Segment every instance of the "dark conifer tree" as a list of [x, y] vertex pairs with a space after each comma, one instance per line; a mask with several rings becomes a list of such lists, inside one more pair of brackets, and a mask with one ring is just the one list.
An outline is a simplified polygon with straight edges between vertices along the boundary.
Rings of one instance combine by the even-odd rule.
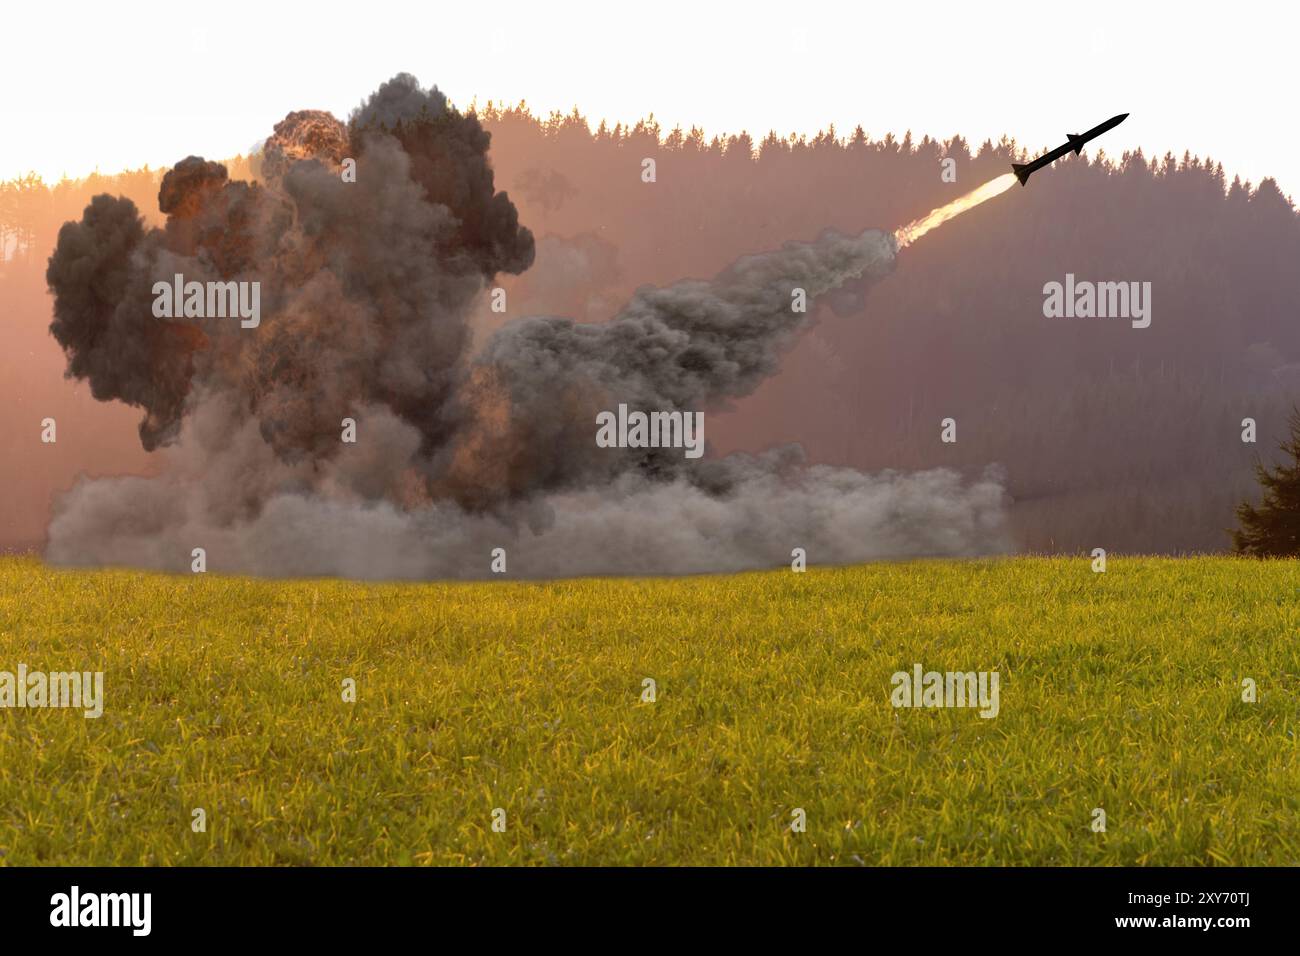
[[1290, 437], [1278, 447], [1290, 460], [1271, 468], [1261, 463], [1256, 466], [1256, 476], [1264, 492], [1262, 501], [1258, 508], [1245, 501], [1236, 510], [1240, 527], [1232, 533], [1234, 550], [1241, 554], [1262, 557], [1286, 557], [1300, 555], [1300, 411], [1293, 409], [1289, 422]]

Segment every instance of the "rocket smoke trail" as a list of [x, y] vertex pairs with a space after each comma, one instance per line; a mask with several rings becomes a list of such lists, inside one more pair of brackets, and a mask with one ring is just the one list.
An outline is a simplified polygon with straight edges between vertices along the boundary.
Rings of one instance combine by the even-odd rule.
[[[848, 469], [806, 465], [796, 445], [759, 455], [689, 460], [677, 448], [597, 448], [595, 415], [622, 404], [650, 411], [714, 411], [751, 392], [768, 376], [811, 317], [790, 307], [796, 288], [813, 300], [850, 284], [867, 285], [891, 272], [899, 240], [884, 232], [823, 236], [742, 258], [713, 278], [642, 289], [607, 323], [584, 324], [557, 317], [527, 317], [504, 326], [472, 355], [470, 314], [500, 272], [521, 273], [533, 263], [535, 242], [506, 194], [495, 190], [486, 131], [405, 73], [386, 83], [343, 123], [320, 111], [291, 112], [266, 143], [261, 185], [230, 181], [222, 165], [190, 156], [165, 175], [158, 200], [166, 226], [148, 230], [131, 201], [102, 195], [62, 229], [46, 275], [56, 300], [52, 333], [68, 355], [68, 373], [89, 382], [95, 397], [141, 407], [140, 440], [166, 457], [160, 476], [83, 480], [57, 502], [46, 554], [53, 562], [187, 568], [192, 547], [204, 547], [213, 570], [368, 577], [485, 577], [491, 548], [506, 547], [512, 576], [723, 571], [788, 563], [795, 546], [824, 563], [909, 555], [980, 553], [1005, 549], [1002, 490], [996, 474], [967, 484], [951, 471], [867, 476]], [[200, 282], [260, 282], [261, 322], [255, 329], [223, 317], [154, 318], [152, 288], [176, 274]], [[345, 417], [357, 422], [356, 444], [339, 440]], [[339, 175], [347, 158], [356, 161], [355, 182]]]

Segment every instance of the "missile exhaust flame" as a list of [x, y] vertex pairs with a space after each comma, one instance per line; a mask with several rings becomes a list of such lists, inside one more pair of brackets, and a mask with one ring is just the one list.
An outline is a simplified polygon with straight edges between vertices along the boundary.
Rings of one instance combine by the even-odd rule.
[[900, 250], [907, 247], [926, 234], [944, 223], [969, 210], [1005, 192], [1018, 181], [1015, 173], [1006, 173], [986, 183], [969, 193], [896, 230], [894, 236]]

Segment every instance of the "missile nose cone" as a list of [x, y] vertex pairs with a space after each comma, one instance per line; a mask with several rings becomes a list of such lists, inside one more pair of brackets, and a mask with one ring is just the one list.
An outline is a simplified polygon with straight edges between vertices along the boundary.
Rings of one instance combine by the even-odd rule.
[[1129, 117], [1130, 113], [1126, 113], [1118, 115], [1115, 119], [1117, 123], [1123, 121]]

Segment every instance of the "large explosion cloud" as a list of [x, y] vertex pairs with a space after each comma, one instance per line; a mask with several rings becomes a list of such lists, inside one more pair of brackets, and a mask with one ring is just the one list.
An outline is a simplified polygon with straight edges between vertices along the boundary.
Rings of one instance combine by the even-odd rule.
[[[68, 374], [88, 381], [97, 400], [120, 400], [143, 409], [140, 440], [167, 457], [160, 476], [83, 480], [57, 503], [46, 555], [55, 562], [186, 569], [193, 547], [204, 547], [213, 569], [275, 575], [314, 574], [385, 577], [486, 577], [491, 548], [506, 548], [511, 576], [727, 571], [783, 564], [798, 546], [816, 563], [1004, 550], [1002, 487], [994, 474], [968, 484], [950, 471], [866, 476], [847, 469], [805, 465], [797, 446], [753, 456], [687, 459], [678, 448], [601, 448], [595, 442], [597, 413], [623, 405], [648, 411], [715, 411], [758, 386], [813, 315], [791, 308], [795, 288], [813, 298], [860, 293], [892, 269], [898, 241], [879, 231], [821, 237], [739, 260], [714, 278], [643, 289], [610, 321], [589, 325], [558, 317], [530, 317], [507, 324], [472, 355], [471, 315], [499, 273], [521, 273], [533, 263], [535, 241], [506, 194], [495, 190], [487, 131], [405, 73], [386, 83], [343, 124], [324, 111], [291, 112], [265, 144], [262, 185], [230, 181], [221, 164], [190, 156], [165, 175], [158, 198], [166, 227], [148, 230], [130, 200], [101, 195], [61, 230], [46, 276], [55, 295], [53, 334], [68, 355]], [[260, 283], [261, 320], [253, 329], [227, 317], [155, 318], [153, 287], [178, 273], [187, 281]], [[340, 440], [345, 418], [357, 422], [355, 444]], [[355, 160], [355, 177], [340, 175], [347, 159]]]

